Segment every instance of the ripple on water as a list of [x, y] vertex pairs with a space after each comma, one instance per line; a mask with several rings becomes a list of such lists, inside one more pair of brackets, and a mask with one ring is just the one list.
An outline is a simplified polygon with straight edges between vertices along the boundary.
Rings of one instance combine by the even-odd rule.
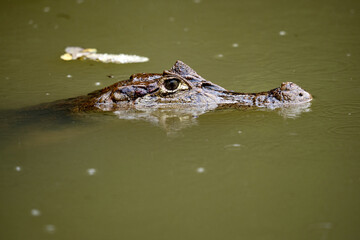
[[247, 48], [245, 53], [241, 48], [238, 43], [231, 44], [233, 45], [223, 47], [216, 50], [212, 50], [213, 52], [213, 57], [208, 59], [209, 63], [213, 63], [214, 60], [222, 63], [223, 64], [228, 64], [236, 66], [240, 66], [255, 65], [259, 68], [259, 64], [268, 62], [271, 58], [271, 52], [259, 52], [251, 47]]
[[320, 116], [330, 118], [349, 117], [355, 117], [359, 115], [360, 113], [360, 104], [358, 103], [345, 103], [343, 102], [339, 103], [335, 103], [335, 104], [332, 102], [325, 105], [325, 104], [321, 106], [321, 108], [318, 113]]
[[329, 124], [326, 124], [327, 128], [327, 133], [336, 136], [343, 136], [352, 137], [360, 135], [360, 126], [358, 122], [360, 114], [360, 104], [354, 103], [348, 103], [344, 102], [344, 103], [333, 104], [329, 104], [323, 105], [318, 107], [318, 109], [314, 109], [314, 113], [325, 119], [330, 120]]
[[359, 136], [360, 134], [360, 125], [350, 124], [348, 125], [337, 126], [329, 128], [329, 132], [335, 134], [340, 135], [355, 136]]
[[345, 72], [350, 66], [349, 62], [345, 61], [347, 59], [327, 59], [315, 56], [313, 57], [305, 57], [297, 56], [299, 57], [289, 56], [290, 57], [285, 59], [283, 58], [274, 58], [267, 66], [268, 69], [275, 73], [288, 74], [314, 75], [334, 73]]

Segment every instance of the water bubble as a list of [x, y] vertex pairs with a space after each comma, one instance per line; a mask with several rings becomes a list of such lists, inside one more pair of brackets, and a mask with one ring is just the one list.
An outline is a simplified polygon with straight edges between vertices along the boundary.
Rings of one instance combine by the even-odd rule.
[[75, 1], [79, 4], [81, 4], [85, 1], [83, 0], [77, 0]]
[[46, 14], [47, 13], [50, 11], [50, 7], [48, 6], [46, 8], [45, 6], [43, 10]]
[[287, 34], [286, 31], [280, 31], [279, 34], [281, 36], [285, 36]]
[[346, 56], [349, 57], [351, 56], [351, 53], [347, 53]]
[[320, 222], [316, 224], [313, 225], [316, 227], [322, 229], [331, 229], [333, 224], [330, 222]]
[[31, 25], [35, 22], [33, 20], [29, 20], [28, 24]]
[[49, 233], [54, 233], [56, 229], [54, 225], [50, 224], [49, 224], [45, 226], [45, 231], [47, 231]]
[[95, 85], [98, 86], [102, 84], [100, 82], [96, 82]]
[[172, 22], [176, 21], [175, 20], [175, 18], [173, 17], [169, 17], [169, 21]]
[[34, 216], [40, 216], [41, 214], [41, 212], [37, 209], [32, 209], [31, 211], [31, 215]]
[[46, 96], [49, 96], [51, 94], [49, 93], [45, 93]]
[[228, 145], [227, 145], [224, 147], [230, 149], [237, 148], [241, 147], [241, 144], [230, 144]]
[[88, 174], [92, 176], [93, 175], [96, 173], [96, 169], [92, 168], [91, 168], [87, 170]]
[[199, 173], [202, 173], [206, 170], [202, 167], [199, 167], [199, 169], [198, 167], [196, 171]]
[[189, 30], [189, 28], [184, 28], [184, 32], [188, 32]]
[[72, 78], [72, 75], [68, 74], [67, 77], [68, 78]]
[[240, 134], [243, 132], [240, 130], [237, 132]]
[[233, 42], [232, 47], [236, 48], [240, 45], [238, 43], [234, 43]]
[[202, 0], [193, 0], [193, 2], [197, 4], [202, 2], [200, 1]]
[[223, 58], [225, 56], [222, 54], [218, 54], [217, 57], [219, 58]]
[[19, 172], [20, 171], [23, 169], [19, 166], [17, 166], [16, 165], [15, 170]]

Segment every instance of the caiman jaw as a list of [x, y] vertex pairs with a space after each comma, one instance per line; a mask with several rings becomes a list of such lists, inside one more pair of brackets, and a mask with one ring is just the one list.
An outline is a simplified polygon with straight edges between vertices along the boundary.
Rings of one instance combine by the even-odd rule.
[[310, 102], [312, 100], [312, 96], [307, 92], [294, 83], [290, 82], [285, 82], [279, 87], [271, 90], [267, 92], [251, 93], [243, 93], [224, 90], [212, 89], [211, 85], [203, 87], [203, 90], [209, 95], [213, 95], [212, 99], [217, 98], [217, 103], [223, 107], [258, 107], [277, 108], [279, 107]]

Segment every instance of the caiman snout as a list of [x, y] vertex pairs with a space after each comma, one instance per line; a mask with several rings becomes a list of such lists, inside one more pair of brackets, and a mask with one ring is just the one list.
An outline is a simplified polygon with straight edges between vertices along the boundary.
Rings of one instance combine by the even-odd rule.
[[[292, 82], [282, 82], [281, 86], [279, 90], [281, 90], [276, 94], [275, 95], [277, 99], [284, 102], [285, 103], [297, 104], [298, 103], [303, 103], [311, 101], [313, 97], [312, 98], [311, 94], [306, 91], [296, 84]], [[276, 92], [277, 89], [273, 90]]]

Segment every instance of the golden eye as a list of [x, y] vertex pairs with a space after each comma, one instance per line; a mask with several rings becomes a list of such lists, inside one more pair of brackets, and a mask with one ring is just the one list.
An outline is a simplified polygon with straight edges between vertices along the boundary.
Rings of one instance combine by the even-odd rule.
[[179, 86], [180, 82], [178, 79], [167, 79], [169, 80], [165, 80], [164, 83], [164, 87], [168, 90], [172, 91], [176, 90]]

